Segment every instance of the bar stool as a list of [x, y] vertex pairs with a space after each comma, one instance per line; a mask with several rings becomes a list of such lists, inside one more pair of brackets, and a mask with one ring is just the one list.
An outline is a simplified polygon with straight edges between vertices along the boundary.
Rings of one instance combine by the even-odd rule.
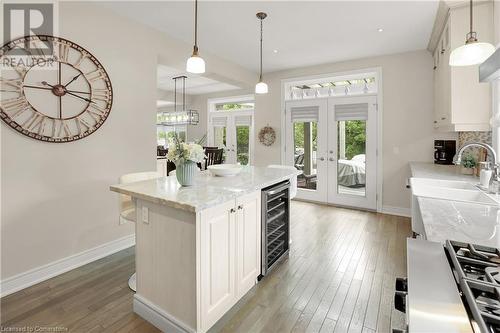
[[[136, 213], [135, 204], [130, 196], [124, 195], [119, 195], [120, 223], [121, 224], [128, 222], [136, 223]], [[140, 172], [138, 173], [133, 173], [122, 175], [119, 179], [119, 184], [125, 184], [147, 180], [151, 179], [160, 178], [160, 174], [157, 172]], [[129, 288], [135, 292], [136, 290], [136, 272], [130, 277], [128, 282]]]

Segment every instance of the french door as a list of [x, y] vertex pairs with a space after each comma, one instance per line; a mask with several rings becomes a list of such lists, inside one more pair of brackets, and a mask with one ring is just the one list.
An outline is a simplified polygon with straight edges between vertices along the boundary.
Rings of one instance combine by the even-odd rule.
[[214, 112], [209, 115], [208, 145], [220, 147], [225, 149], [225, 163], [247, 165], [252, 163], [253, 159], [253, 112], [249, 111], [233, 111], [221, 112]]
[[361, 96], [357, 97], [334, 97], [326, 99], [316, 99], [286, 102], [286, 164], [293, 165], [304, 173], [298, 178], [298, 198], [340, 205], [372, 209], [376, 209], [377, 179], [377, 118], [376, 109], [377, 101], [376, 96]]

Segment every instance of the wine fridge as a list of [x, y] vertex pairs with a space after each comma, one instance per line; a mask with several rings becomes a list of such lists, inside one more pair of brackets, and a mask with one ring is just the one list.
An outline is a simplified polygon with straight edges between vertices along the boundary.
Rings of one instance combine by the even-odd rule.
[[290, 185], [289, 181], [285, 181], [262, 190], [262, 229], [261, 268], [261, 278], [266, 275], [279, 263], [281, 259], [287, 256], [289, 252], [289, 239], [290, 201], [290, 197], [289, 193]]

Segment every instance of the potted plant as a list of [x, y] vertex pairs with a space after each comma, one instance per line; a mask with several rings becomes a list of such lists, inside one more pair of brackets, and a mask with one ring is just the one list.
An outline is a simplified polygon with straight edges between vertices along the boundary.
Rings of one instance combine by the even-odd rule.
[[468, 154], [463, 157], [462, 156], [462, 160], [461, 164], [462, 168], [461, 170], [462, 174], [471, 175], [475, 174], [474, 173], [474, 167], [475, 169], [477, 163], [475, 158], [470, 154]]
[[205, 157], [203, 147], [197, 144], [180, 142], [177, 134], [175, 134], [172, 141], [169, 146], [167, 157], [167, 159], [176, 164], [176, 177], [179, 183], [183, 186], [193, 186], [195, 175], [198, 170], [197, 164], [203, 161]]

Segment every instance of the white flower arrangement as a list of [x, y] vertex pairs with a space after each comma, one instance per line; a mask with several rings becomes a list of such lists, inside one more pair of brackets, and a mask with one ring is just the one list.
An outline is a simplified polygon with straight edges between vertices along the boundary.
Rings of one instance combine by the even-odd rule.
[[202, 146], [194, 143], [188, 143], [180, 142], [176, 134], [173, 139], [169, 146], [167, 156], [168, 160], [176, 164], [182, 164], [188, 161], [199, 163], [203, 161], [206, 157]]

